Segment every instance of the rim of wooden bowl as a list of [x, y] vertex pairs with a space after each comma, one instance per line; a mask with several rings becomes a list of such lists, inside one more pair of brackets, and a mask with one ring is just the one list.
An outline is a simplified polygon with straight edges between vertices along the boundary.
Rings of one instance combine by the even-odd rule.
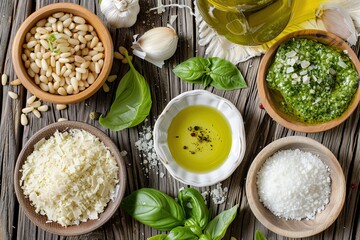
[[[51, 233], [64, 236], [74, 236], [84, 234], [95, 230], [107, 222], [116, 212], [120, 205], [121, 201], [124, 196], [126, 187], [126, 170], [124, 161], [116, 145], [107, 135], [97, 128], [86, 123], [73, 121], [65, 121], [51, 124], [43, 128], [34, 134], [26, 143], [19, 155], [15, 166], [14, 175], [14, 184], [16, 196], [21, 207], [24, 211], [25, 214], [35, 225], [44, 230]], [[114, 157], [119, 167], [119, 190], [115, 200], [108, 203], [103, 213], [99, 214], [99, 219], [83, 222], [78, 225], [63, 227], [59, 224], [54, 222], [46, 223], [47, 219], [47, 216], [36, 214], [35, 209], [30, 203], [29, 199], [24, 196], [22, 188], [20, 186], [20, 181], [22, 173], [19, 171], [27, 158], [34, 150], [34, 145], [42, 139], [52, 136], [56, 130], [65, 131], [68, 129], [82, 129], [92, 134], [101, 140], [110, 151]]]
[[269, 115], [279, 124], [289, 129], [300, 132], [311, 133], [326, 131], [339, 125], [345, 121], [354, 111], [357, 107], [360, 100], [360, 87], [356, 92], [347, 110], [339, 117], [327, 122], [315, 124], [307, 124], [290, 117], [285, 113], [280, 110], [272, 100], [270, 91], [267, 86], [266, 79], [268, 69], [272, 63], [278, 47], [283, 43], [294, 38], [303, 38], [316, 40], [328, 46], [347, 51], [347, 54], [350, 58], [359, 75], [360, 75], [360, 63], [357, 56], [347, 43], [334, 34], [319, 30], [314, 30], [302, 30], [288, 34], [275, 43], [265, 54], [260, 63], [258, 72], [257, 81], [258, 93], [262, 104]]
[[[246, 180], [246, 193], [249, 205], [256, 218], [267, 228], [272, 231], [283, 236], [293, 238], [299, 238], [308, 237], [320, 233], [332, 225], [339, 215], [344, 205], [346, 193], [346, 184], [344, 175], [341, 166], [336, 158], [330, 150], [320, 143], [310, 138], [301, 136], [292, 136], [279, 139], [269, 144], [256, 156], [249, 169]], [[331, 189], [330, 202], [321, 213], [317, 213], [314, 220], [287, 220], [277, 217], [260, 202], [256, 184], [257, 174], [266, 160], [275, 153], [281, 150], [287, 149], [298, 149], [316, 154], [330, 169], [331, 183]]]
[[[12, 48], [12, 59], [15, 72], [24, 87], [34, 95], [45, 101], [55, 103], [68, 104], [80, 102], [88, 98], [97, 92], [102, 86], [110, 72], [113, 60], [113, 45], [111, 36], [108, 30], [99, 17], [86, 8], [74, 3], [56, 3], [45, 6], [39, 9], [33, 13], [22, 23], [15, 36]], [[88, 23], [92, 25], [97, 33], [99, 38], [103, 44], [105, 57], [103, 67], [95, 82], [83, 91], [73, 95], [62, 96], [46, 92], [41, 89], [28, 74], [21, 57], [24, 42], [26, 34], [38, 21], [47, 17], [56, 12], [61, 12], [70, 13], [84, 18]]]

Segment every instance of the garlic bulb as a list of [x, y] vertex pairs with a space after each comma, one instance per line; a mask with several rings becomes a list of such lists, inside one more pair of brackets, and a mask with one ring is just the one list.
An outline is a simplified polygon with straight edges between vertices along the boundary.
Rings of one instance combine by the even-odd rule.
[[347, 41], [351, 45], [355, 45], [357, 41], [358, 32], [356, 30], [353, 22], [348, 11], [346, 11], [343, 7], [338, 4], [334, 3], [326, 3], [321, 5], [316, 11], [316, 22], [318, 26], [324, 29], [337, 35]]
[[132, 48], [134, 49], [133, 54], [161, 68], [164, 63], [164, 61], [168, 59], [173, 56], [176, 51], [178, 42], [178, 37], [176, 32], [173, 28], [167, 27], [158, 27], [150, 30], [146, 32], [146, 33], [133, 43]]
[[105, 16], [110, 26], [116, 28], [127, 28], [133, 26], [137, 20], [137, 16], [140, 11], [140, 7], [138, 1], [139, 0], [102, 0], [100, 6], [101, 11]]

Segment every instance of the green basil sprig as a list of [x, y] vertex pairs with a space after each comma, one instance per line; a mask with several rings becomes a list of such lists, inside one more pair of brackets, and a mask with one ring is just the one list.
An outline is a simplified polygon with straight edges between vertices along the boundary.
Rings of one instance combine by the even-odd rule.
[[232, 208], [222, 212], [213, 219], [210, 221], [205, 230], [205, 234], [213, 240], [221, 240], [224, 236], [228, 228], [233, 220], [235, 219], [239, 205], [238, 204], [233, 207]]
[[136, 191], [131, 194], [123, 200], [121, 205], [124, 210], [128, 212], [131, 216], [140, 222], [153, 228], [163, 231], [169, 231], [178, 226], [182, 225], [185, 220], [185, 212], [181, 207], [174, 199], [158, 190], [149, 188], [143, 188]]
[[[195, 224], [201, 228], [202, 231], [207, 225], [209, 221], [209, 211], [207, 207], [201, 194], [197, 190], [192, 188], [181, 190], [178, 197], [180, 203], [182, 207], [185, 211], [187, 220], [188, 226], [194, 226]], [[191, 223], [190, 219], [194, 219], [194, 223]]]
[[204, 88], [210, 85], [218, 89], [223, 90], [231, 90], [243, 88], [248, 87], [240, 71], [235, 65], [228, 61], [224, 59], [216, 57], [212, 57], [207, 59], [200, 57], [195, 57], [187, 60], [181, 63], [174, 68], [173, 71], [178, 77], [185, 81], [196, 84], [203, 84]]
[[162, 231], [170, 231], [168, 235], [161, 234], [148, 238], [148, 240], [219, 240], [223, 238], [229, 226], [236, 216], [239, 205], [236, 205], [232, 208], [221, 213], [209, 222], [209, 211], [205, 204], [201, 194], [197, 190], [190, 188], [180, 191], [179, 196], [180, 205], [171, 197], [157, 190], [149, 188], [142, 188], [132, 193], [124, 199], [121, 205], [123, 209], [129, 213], [135, 219], [144, 224]]
[[126, 51], [125, 56], [128, 61], [130, 69], [127, 73], [122, 79], [117, 89], [115, 99], [111, 106], [109, 113], [105, 117], [100, 115], [99, 123], [103, 126], [114, 131], [118, 131], [135, 126], [141, 123], [149, 114], [152, 104], [152, 103], [149, 85], [142, 75], [135, 69]]

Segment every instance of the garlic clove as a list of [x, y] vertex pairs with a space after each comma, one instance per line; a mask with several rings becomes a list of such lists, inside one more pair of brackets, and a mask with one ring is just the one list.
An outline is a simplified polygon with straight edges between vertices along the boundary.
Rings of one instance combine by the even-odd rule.
[[101, 11], [105, 16], [109, 25], [114, 28], [127, 28], [133, 26], [137, 20], [137, 16], [140, 11], [140, 7], [138, 1], [139, 0], [102, 0], [100, 6]]
[[343, 7], [338, 4], [334, 3], [326, 3], [321, 5], [316, 11], [316, 22], [319, 27], [323, 29], [333, 33], [339, 36], [345, 40], [351, 45], [355, 45], [357, 41], [358, 32], [356, 30], [353, 22], [351, 18], [349, 13]]
[[158, 27], [150, 30], [146, 32], [146, 33], [133, 43], [134, 55], [153, 63], [159, 67], [163, 66], [163, 62], [173, 56], [176, 51], [178, 42], [178, 37], [176, 32], [173, 28], [167, 27]]
[[164, 61], [155, 60], [151, 58], [148, 57], [145, 52], [144, 52], [134, 49], [133, 52], [134, 55], [151, 63], [156, 66], [160, 68], [164, 65]]

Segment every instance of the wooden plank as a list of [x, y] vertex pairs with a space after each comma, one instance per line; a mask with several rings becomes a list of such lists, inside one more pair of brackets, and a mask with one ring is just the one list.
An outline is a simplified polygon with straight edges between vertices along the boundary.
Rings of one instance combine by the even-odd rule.
[[[15, 198], [13, 184], [13, 171], [16, 160], [21, 144], [20, 138], [21, 130], [19, 122], [20, 110], [22, 107], [22, 98], [24, 94], [22, 87], [5, 86], [1, 87], [2, 97], [1, 107], [0, 144], [0, 163], [1, 175], [0, 214], [0, 239], [10, 239], [15, 236], [16, 231], [17, 205]], [[12, 67], [11, 58], [11, 44], [15, 35], [15, 31], [30, 12], [31, 8], [31, 2], [25, 1], [1, 1], [0, 4], [0, 65], [0, 73], [6, 73], [10, 81], [16, 78]], [[8, 97], [7, 92], [9, 90], [16, 92], [19, 96], [20, 100], [13, 100]]]

